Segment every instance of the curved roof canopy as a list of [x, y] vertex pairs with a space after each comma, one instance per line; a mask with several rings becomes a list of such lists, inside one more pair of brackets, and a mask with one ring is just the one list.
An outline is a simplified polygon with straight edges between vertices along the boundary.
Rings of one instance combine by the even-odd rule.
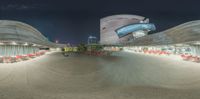
[[191, 21], [174, 27], [158, 33], [156, 33], [149, 35], [144, 36], [140, 38], [135, 39], [133, 42], [129, 42], [128, 45], [145, 46], [160, 45], [177, 44], [187, 43], [190, 44], [190, 43], [194, 44], [196, 42], [200, 42], [200, 20], [195, 20], [197, 21]]
[[0, 20], [0, 42], [12, 42], [25, 43], [25, 42], [31, 44], [36, 44], [44, 46], [54, 46], [54, 44], [52, 42], [48, 41], [48, 39], [42, 35], [43, 34], [38, 31], [38, 30], [31, 26], [27, 24], [20, 22], [16, 21], [4, 20]]
[[118, 36], [121, 37], [122, 37], [130, 33], [141, 30], [146, 30], [151, 31], [156, 30], [156, 28], [154, 24], [150, 23], [140, 23], [136, 24], [132, 24], [121, 27], [116, 30], [115, 30]]

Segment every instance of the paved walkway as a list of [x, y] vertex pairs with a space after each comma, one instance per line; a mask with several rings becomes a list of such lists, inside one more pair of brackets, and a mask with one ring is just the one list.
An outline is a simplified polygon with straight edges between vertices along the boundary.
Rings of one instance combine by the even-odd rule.
[[60, 53], [53, 53], [49, 54], [30, 60], [22, 62], [11, 64], [0, 64], [0, 99], [200, 99], [200, 65], [198, 64], [187, 62], [182, 61], [178, 62], [177, 61], [155, 56], [147, 56], [131, 53], [121, 52], [119, 53], [115, 53], [115, 56], [102, 57], [86, 56], [79, 56], [65, 57]]

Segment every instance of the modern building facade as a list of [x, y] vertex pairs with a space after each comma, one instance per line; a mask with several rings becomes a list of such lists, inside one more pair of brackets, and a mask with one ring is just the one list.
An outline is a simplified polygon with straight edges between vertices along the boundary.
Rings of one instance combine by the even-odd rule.
[[134, 40], [136, 38], [141, 37], [145, 35], [150, 31], [155, 30], [155, 28], [154, 24], [149, 23], [149, 19], [141, 16], [135, 15], [112, 15], [114, 16], [109, 16], [101, 19], [100, 22], [100, 43], [105, 45], [109, 45], [122, 44], [126, 42], [128, 42]]

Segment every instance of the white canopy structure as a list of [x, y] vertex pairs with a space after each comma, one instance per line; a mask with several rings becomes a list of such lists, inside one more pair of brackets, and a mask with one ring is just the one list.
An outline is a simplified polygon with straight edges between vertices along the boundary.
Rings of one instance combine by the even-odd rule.
[[[4, 20], [0, 20], [0, 56], [12, 56], [28, 54], [37, 52], [41, 48], [48, 48], [57, 47], [57, 44], [51, 42], [41, 34], [38, 30], [31, 26], [27, 24], [20, 22], [16, 21]], [[60, 45], [59, 46], [60, 48]]]
[[163, 47], [170, 46], [174, 46], [174, 48], [179, 48], [180, 46], [182, 51], [187, 45], [186, 49], [187, 48], [189, 48], [191, 53], [195, 55], [196, 55], [200, 56], [200, 20], [195, 20], [197, 21], [191, 21], [177, 26], [170, 29], [166, 30], [162, 32], [156, 33], [149, 35], [144, 36], [136, 39], [130, 42], [126, 42], [125, 45], [130, 46], [144, 46], [142, 47], [148, 46], [150, 47], [155, 46], [153, 47], [158, 46]]

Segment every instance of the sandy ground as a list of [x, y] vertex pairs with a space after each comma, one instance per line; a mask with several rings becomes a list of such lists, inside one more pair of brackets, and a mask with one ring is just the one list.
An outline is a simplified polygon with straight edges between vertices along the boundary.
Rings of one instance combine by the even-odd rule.
[[22, 62], [11, 64], [0, 64], [0, 99], [200, 99], [200, 64], [182, 61], [174, 60], [169, 58], [137, 54], [124, 52], [114, 53], [114, 56], [105, 57], [83, 56], [77, 56], [65, 57], [60, 53], [53, 53], [49, 54], [30, 60]]

